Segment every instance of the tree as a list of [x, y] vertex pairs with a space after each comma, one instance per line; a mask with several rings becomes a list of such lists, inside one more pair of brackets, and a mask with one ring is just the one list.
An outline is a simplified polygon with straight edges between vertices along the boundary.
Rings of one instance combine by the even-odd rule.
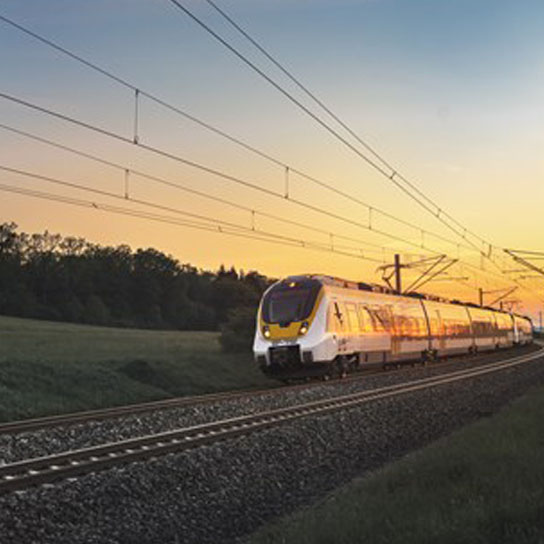
[[97, 325], [107, 325], [110, 320], [110, 311], [99, 296], [94, 294], [89, 296], [85, 305], [84, 312], [84, 319], [86, 323]]
[[15, 223], [2, 223], [0, 227], [0, 313], [18, 316], [117, 326], [190, 330], [216, 330], [229, 319], [229, 311], [241, 307], [249, 307], [255, 312], [262, 293], [269, 284], [269, 280], [256, 272], [238, 273], [234, 267], [227, 269], [223, 266], [215, 273], [198, 269], [190, 264], [182, 264], [176, 259], [153, 248], [133, 250], [128, 245], [103, 246], [78, 238], [48, 232], [29, 234], [18, 232]]

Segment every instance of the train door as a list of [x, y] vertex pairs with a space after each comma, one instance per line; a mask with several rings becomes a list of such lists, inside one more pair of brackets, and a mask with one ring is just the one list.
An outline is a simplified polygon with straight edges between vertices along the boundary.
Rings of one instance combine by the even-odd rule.
[[346, 309], [347, 317], [349, 324], [349, 329], [348, 342], [347, 346], [350, 351], [360, 351], [361, 347], [360, 323], [356, 304], [352, 302], [347, 302], [345, 305]]
[[332, 300], [329, 306], [328, 321], [328, 330], [333, 334], [337, 341], [338, 349], [339, 353], [344, 353], [346, 351], [347, 339], [347, 334], [349, 330], [349, 326], [347, 322], [347, 317], [343, 303], [339, 302], [336, 300]]
[[421, 306], [423, 311], [424, 319], [424, 325], [425, 335], [427, 338], [427, 350], [433, 350], [433, 339], [432, 341], [433, 334], [431, 328], [431, 324], [428, 310], [423, 300], [420, 300]]

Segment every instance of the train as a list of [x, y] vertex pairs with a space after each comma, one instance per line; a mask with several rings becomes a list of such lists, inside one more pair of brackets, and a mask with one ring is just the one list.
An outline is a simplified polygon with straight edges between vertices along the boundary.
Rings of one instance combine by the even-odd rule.
[[509, 312], [416, 293], [400, 294], [378, 285], [351, 281], [324, 275], [308, 274], [288, 277], [273, 284], [265, 291], [259, 305], [253, 349], [255, 360], [265, 374], [286, 381], [298, 379], [341, 377], [352, 371], [375, 365], [398, 365], [409, 362], [428, 362], [452, 355], [469, 354], [531, 343], [533, 339], [533, 327], [530, 318]]

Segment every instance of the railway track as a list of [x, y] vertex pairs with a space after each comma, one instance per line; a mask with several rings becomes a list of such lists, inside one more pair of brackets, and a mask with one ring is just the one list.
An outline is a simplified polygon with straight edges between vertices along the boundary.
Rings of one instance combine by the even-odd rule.
[[327, 414], [338, 410], [355, 407], [379, 400], [477, 377], [522, 365], [542, 358], [544, 349], [541, 345], [537, 351], [480, 367], [455, 371], [447, 374], [425, 378], [407, 383], [388, 386], [362, 392], [306, 403], [296, 406], [272, 410], [176, 430], [121, 441], [8, 464], [0, 467], [0, 494], [23, 490], [36, 485], [51, 483], [60, 479], [71, 478], [136, 461], [140, 461], [211, 444], [238, 436], [245, 435], [311, 415]]
[[[348, 383], [364, 379], [370, 375], [375, 375], [383, 373], [383, 369], [368, 369], [342, 379], [333, 379], [326, 382], [317, 381], [283, 386], [277, 386], [264, 389], [250, 389], [174, 398], [102, 409], [93, 410], [21, 420], [7, 423], [0, 423], [0, 435], [28, 432], [58, 426], [107, 420], [159, 410], [165, 410], [187, 406], [207, 404], [229, 400], [234, 400], [245, 397], [253, 397], [268, 394], [278, 394], [289, 391], [316, 386], [331, 386], [341, 383]], [[456, 357], [452, 361], [439, 363], [441, 368], [446, 368], [468, 359], [465, 357]], [[475, 356], [470, 356], [470, 360], [476, 362], [489, 357], [489, 353]], [[401, 369], [413, 366], [404, 364]]]

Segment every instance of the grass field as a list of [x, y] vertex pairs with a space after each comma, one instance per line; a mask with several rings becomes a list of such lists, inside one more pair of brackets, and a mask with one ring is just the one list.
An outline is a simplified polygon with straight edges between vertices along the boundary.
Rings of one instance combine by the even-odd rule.
[[266, 527], [248, 539], [248, 544], [333, 544], [382, 543], [395, 544], [450, 543], [529, 544], [544, 543], [544, 388], [522, 398], [493, 417], [473, 424], [432, 445], [341, 489], [317, 506], [294, 514]]
[[221, 353], [217, 332], [181, 332], [107, 328], [4, 317], [0, 316], [0, 421], [131, 403], [176, 396], [268, 385], [272, 384], [255, 368], [251, 353], [237, 355]]

